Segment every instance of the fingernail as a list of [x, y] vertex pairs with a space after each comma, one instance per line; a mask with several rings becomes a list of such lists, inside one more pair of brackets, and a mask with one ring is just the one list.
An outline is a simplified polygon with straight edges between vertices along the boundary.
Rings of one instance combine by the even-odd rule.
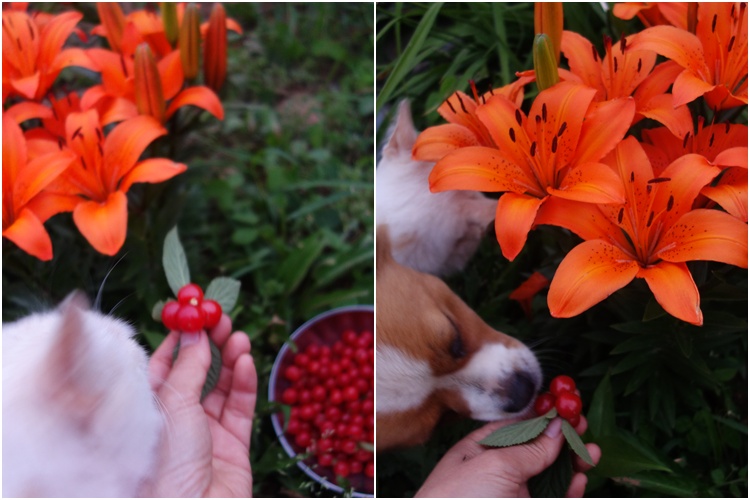
[[200, 341], [200, 332], [183, 332], [180, 338], [180, 342], [181, 348], [196, 344]]
[[562, 422], [560, 418], [554, 418], [547, 427], [544, 432], [545, 435], [551, 438], [556, 438], [560, 434], [561, 430]]

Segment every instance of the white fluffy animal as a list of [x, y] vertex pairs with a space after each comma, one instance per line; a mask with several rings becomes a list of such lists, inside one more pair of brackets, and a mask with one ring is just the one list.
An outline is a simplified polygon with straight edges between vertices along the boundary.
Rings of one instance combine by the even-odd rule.
[[392, 256], [398, 263], [419, 271], [441, 276], [449, 275], [462, 269], [476, 250], [490, 223], [494, 220], [497, 202], [477, 192], [465, 191], [430, 192], [428, 178], [434, 164], [430, 162], [419, 162], [412, 159], [412, 148], [417, 138], [408, 101], [402, 101], [399, 106], [397, 118], [376, 171], [376, 217], [378, 225], [387, 224], [389, 228]]
[[3, 409], [2, 435], [3, 471], [2, 492], [4, 497], [52, 496], [73, 497], [133, 497], [152, 469], [163, 421], [149, 384], [146, 352], [133, 340], [134, 330], [123, 322], [91, 310], [85, 297], [79, 293], [73, 293], [55, 310], [33, 314], [13, 323], [3, 325]]

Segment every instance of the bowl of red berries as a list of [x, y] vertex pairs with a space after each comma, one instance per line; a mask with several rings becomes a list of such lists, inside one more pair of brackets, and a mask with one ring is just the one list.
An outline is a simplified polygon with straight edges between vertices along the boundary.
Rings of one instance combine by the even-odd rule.
[[309, 476], [333, 492], [350, 494], [355, 497], [373, 497], [374, 487], [374, 311], [373, 306], [348, 306], [325, 312], [306, 322], [296, 330], [282, 347], [273, 365], [269, 386], [269, 400], [276, 403], [280, 410], [272, 415], [272, 424], [282, 446], [289, 456], [299, 458], [298, 465]]

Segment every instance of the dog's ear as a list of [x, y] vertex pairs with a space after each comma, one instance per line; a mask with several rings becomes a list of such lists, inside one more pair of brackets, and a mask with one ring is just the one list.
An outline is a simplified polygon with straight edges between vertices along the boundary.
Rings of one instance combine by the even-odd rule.
[[387, 144], [384, 148], [383, 153], [383, 157], [394, 157], [406, 152], [411, 156], [411, 151], [417, 137], [417, 132], [414, 127], [413, 121], [410, 108], [410, 104], [408, 100], [404, 100], [399, 103], [395, 125], [392, 127]]
[[377, 226], [376, 237], [376, 268], [382, 269], [385, 264], [392, 260], [390, 240], [388, 230], [388, 226], [385, 224], [380, 224]]

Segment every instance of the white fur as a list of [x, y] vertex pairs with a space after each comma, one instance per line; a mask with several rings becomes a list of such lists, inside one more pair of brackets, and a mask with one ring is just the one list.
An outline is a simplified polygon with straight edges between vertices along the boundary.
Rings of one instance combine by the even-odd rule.
[[376, 170], [376, 223], [389, 225], [392, 254], [395, 260], [403, 265], [427, 273], [444, 276], [461, 270], [476, 250], [490, 222], [494, 220], [497, 202], [475, 191], [449, 191], [437, 193], [430, 193], [428, 178], [434, 164], [429, 162], [419, 162], [412, 159], [412, 148], [418, 136], [413, 124], [408, 102], [403, 100], [399, 106], [397, 121]]
[[438, 387], [458, 390], [469, 407], [470, 417], [477, 420], [488, 421], [509, 418], [519, 413], [508, 413], [503, 410], [508, 401], [500, 396], [502, 387], [518, 370], [530, 374], [538, 390], [541, 386], [542, 380], [542, 373], [537, 359], [528, 348], [509, 348], [499, 343], [485, 345], [473, 355], [469, 363], [460, 370], [450, 375], [441, 378], [438, 383]]
[[123, 322], [87, 309], [74, 300], [68, 300], [60, 308], [44, 313], [32, 315], [13, 323], [3, 325], [3, 427], [2, 431], [3, 465], [3, 496], [122, 497], [133, 497], [152, 469], [162, 421], [148, 382], [146, 353], [133, 339], [134, 331]]
[[376, 412], [384, 414], [401, 412], [419, 407], [433, 391], [434, 385], [434, 379], [429, 364], [425, 361], [412, 358], [395, 347], [384, 345], [379, 341], [376, 346], [376, 385], [377, 389], [376, 406]]

